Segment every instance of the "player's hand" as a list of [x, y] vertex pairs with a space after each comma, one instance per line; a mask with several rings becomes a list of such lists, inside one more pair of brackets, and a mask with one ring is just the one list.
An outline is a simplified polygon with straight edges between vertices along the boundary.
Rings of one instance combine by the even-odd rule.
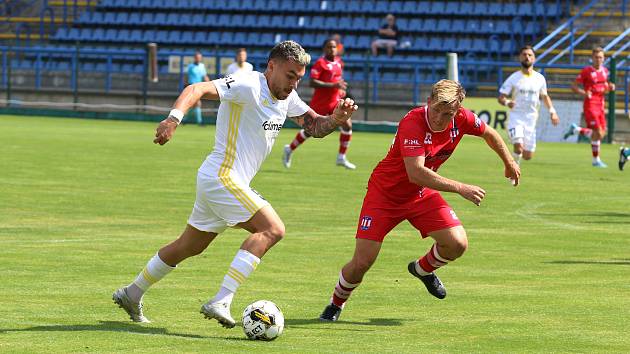
[[343, 89], [339, 89], [339, 97], [341, 98], [345, 98], [347, 94], [346, 90]]
[[517, 161], [511, 161], [510, 163], [505, 166], [505, 177], [509, 179], [512, 182], [513, 186], [518, 186], [520, 181], [520, 166], [515, 162]]
[[353, 100], [349, 98], [346, 98], [342, 100], [340, 99], [332, 114], [332, 117], [338, 125], [342, 124], [349, 119], [350, 119], [353, 113], [358, 110], [358, 106], [354, 104]]
[[347, 83], [342, 79], [341, 79], [335, 83], [335, 88], [337, 88], [343, 90], [347, 89]]
[[156, 130], [155, 139], [152, 141], [156, 144], [164, 145], [170, 140], [172, 136], [178, 125], [178, 123], [176, 119], [169, 116], [165, 120], [161, 121]]
[[609, 82], [607, 86], [608, 91], [615, 91], [616, 87], [616, 85], [614, 83], [610, 82]]
[[553, 113], [549, 116], [551, 116], [551, 121], [554, 126], [557, 126], [559, 124], [560, 120], [558, 115], [556, 114], [558, 113]]
[[591, 99], [592, 97], [592, 92], [590, 90], [586, 90], [584, 95], [586, 98]]
[[480, 187], [472, 185], [462, 184], [458, 193], [464, 198], [470, 201], [479, 206], [484, 197], [486, 192]]
[[512, 100], [508, 102], [507, 106], [511, 109], [513, 109], [515, 106], [515, 102]]

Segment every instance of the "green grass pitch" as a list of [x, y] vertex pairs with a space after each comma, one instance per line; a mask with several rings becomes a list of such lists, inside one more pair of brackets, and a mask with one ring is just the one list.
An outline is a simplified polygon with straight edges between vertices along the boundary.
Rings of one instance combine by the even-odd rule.
[[110, 301], [113, 290], [130, 282], [159, 247], [180, 235], [194, 202], [195, 172], [213, 145], [214, 127], [181, 126], [172, 141], [163, 147], [152, 144], [155, 123], [143, 123], [0, 116], [1, 147], [0, 166], [0, 353], [141, 352], [153, 353], [196, 352], [232, 353], [257, 352], [307, 353], [530, 352], [630, 352], [630, 173], [616, 170], [618, 146], [603, 145], [603, 159], [610, 169], [591, 168], [589, 145], [541, 143], [533, 161], [522, 163], [522, 185], [514, 189], [504, 177], [501, 162], [480, 138], [466, 137], [440, 174], [484, 187], [488, 193], [480, 208], [452, 193], [444, 195], [465, 225], [471, 246], [463, 257], [438, 272], [448, 291], [446, 300], [436, 300], [406, 271], [407, 262], [425, 253], [431, 244], [404, 222], [387, 237], [379, 259], [349, 301], [339, 323], [321, 323], [316, 319], [328, 301], [340, 268], [352, 255], [357, 218], [369, 173], [386, 152], [394, 135], [355, 132], [348, 157], [360, 167], [354, 172], [336, 167], [337, 133], [322, 140], [311, 139], [294, 154], [293, 168], [285, 171], [280, 162], [281, 147], [292, 139], [296, 130], [283, 131], [273, 151], [252, 185], [273, 205], [286, 224], [287, 237], [265, 256], [259, 268], [238, 291], [231, 311], [238, 320], [246, 305], [261, 298], [276, 302], [286, 315], [285, 334], [273, 343], [247, 341], [239, 327], [227, 331], [198, 314], [199, 306], [215, 293], [246, 232], [232, 229], [220, 236], [202, 255], [184, 262], [145, 296], [146, 315], [154, 322], [147, 325], [134, 324]]

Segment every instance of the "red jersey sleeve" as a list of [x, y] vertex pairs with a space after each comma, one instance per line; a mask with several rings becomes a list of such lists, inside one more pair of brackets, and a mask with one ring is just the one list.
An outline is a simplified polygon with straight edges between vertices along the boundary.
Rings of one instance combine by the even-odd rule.
[[585, 81], [585, 76], [588, 75], [586, 66], [585, 68], [583, 68], [576, 78], [576, 80], [575, 81], [580, 84], [584, 85]]
[[424, 142], [425, 132], [420, 123], [420, 113], [412, 111], [410, 112], [403, 118], [399, 124], [397, 135], [401, 156], [404, 157], [425, 156], [425, 151]]
[[463, 110], [464, 118], [462, 128], [462, 133], [465, 134], [478, 136], [482, 135], [485, 131], [486, 123], [482, 120], [474, 113], [468, 110]]
[[312, 67], [310, 73], [310, 77], [314, 79], [319, 80], [323, 70], [322, 64], [320, 60], [317, 60], [315, 64]]

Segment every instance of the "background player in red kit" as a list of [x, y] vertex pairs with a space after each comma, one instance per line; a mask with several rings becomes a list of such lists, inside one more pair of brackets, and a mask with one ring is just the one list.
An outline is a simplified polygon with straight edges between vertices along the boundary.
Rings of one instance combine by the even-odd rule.
[[429, 292], [440, 299], [446, 296], [445, 288], [433, 271], [462, 256], [468, 245], [466, 233], [456, 215], [438, 191], [457, 193], [478, 206], [486, 193], [481, 187], [466, 184], [440, 176], [435, 172], [451, 155], [463, 136], [467, 134], [479, 136], [498, 154], [505, 166], [505, 176], [512, 179], [514, 185], [518, 185], [520, 174], [519, 166], [513, 159], [507, 147], [497, 132], [489, 127], [472, 112], [460, 106], [466, 92], [459, 83], [449, 80], [442, 80], [433, 85], [430, 99], [427, 105], [412, 110], [400, 121], [395, 139], [387, 155], [376, 167], [370, 177], [359, 220], [354, 257], [342, 269], [330, 303], [320, 316], [320, 320], [337, 321], [344, 304], [378, 256], [384, 237], [398, 224], [407, 219], [420, 232], [423, 238], [430, 237], [436, 241], [426, 254], [408, 264], [408, 271], [423, 282]]
[[[585, 97], [583, 106], [584, 114], [584, 118], [587, 126], [585, 129], [573, 123], [563, 138], [567, 139], [569, 136], [577, 134], [585, 136], [591, 139], [593, 161], [592, 166], [604, 168], [608, 166], [600, 160], [599, 155], [601, 140], [606, 134], [607, 125], [605, 111], [605, 101], [604, 94], [615, 89], [614, 83], [608, 81], [608, 70], [603, 65], [605, 57], [602, 47], [596, 47], [592, 53], [592, 65], [584, 67], [572, 85], [572, 90]], [[583, 89], [578, 86], [583, 85]]]
[[[340, 99], [344, 98], [347, 85], [342, 77], [343, 63], [341, 59], [338, 55], [338, 47], [337, 42], [333, 39], [327, 39], [324, 43], [323, 47], [324, 55], [318, 59], [311, 69], [310, 76], [310, 86], [315, 88], [313, 96], [309, 105], [313, 110], [319, 114], [329, 114], [324, 112], [332, 112]], [[348, 161], [346, 157], [346, 152], [351, 140], [352, 132], [352, 125], [349, 119], [340, 128], [339, 151], [336, 164], [354, 170], [356, 166]], [[292, 152], [310, 136], [302, 129], [297, 134], [291, 144], [285, 145], [283, 155], [283, 163], [286, 168], [291, 167], [291, 158]]]

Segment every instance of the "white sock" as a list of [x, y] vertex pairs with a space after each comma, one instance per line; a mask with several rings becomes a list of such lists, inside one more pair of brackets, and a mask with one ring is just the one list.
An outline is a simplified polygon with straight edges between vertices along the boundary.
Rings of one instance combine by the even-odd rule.
[[224, 277], [221, 287], [211, 302], [226, 302], [230, 305], [234, 294], [238, 288], [257, 267], [261, 260], [256, 256], [245, 250], [240, 249], [237, 253], [232, 262], [228, 271]]
[[340, 160], [345, 160], [346, 156], [346, 154], [343, 154], [339, 153], [337, 159]]
[[582, 128], [578, 126], [575, 126], [573, 129], [573, 134], [578, 135], [579, 135], [580, 132]]
[[163, 262], [160, 258], [158, 254], [155, 254], [149, 261], [143, 270], [138, 275], [134, 281], [126, 287], [127, 294], [131, 299], [132, 301], [139, 302], [144, 294], [152, 285], [160, 280], [175, 268]]
[[512, 152], [512, 155], [516, 163], [520, 164], [521, 158], [522, 156], [523, 155], [515, 152]]

